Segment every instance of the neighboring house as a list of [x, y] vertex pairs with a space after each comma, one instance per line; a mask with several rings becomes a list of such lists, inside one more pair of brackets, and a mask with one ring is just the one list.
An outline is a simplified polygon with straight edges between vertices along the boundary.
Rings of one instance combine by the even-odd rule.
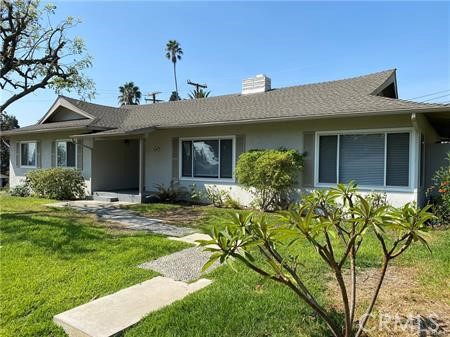
[[328, 82], [273, 89], [269, 78], [262, 75], [243, 81], [242, 93], [199, 99], [154, 104], [114, 107], [98, 105], [60, 96], [37, 124], [2, 133], [11, 140], [10, 187], [19, 184], [29, 170], [41, 167], [76, 167], [82, 170], [89, 194], [96, 196], [106, 191], [124, 191], [119, 197], [136, 194], [138, 201], [148, 191], [154, 190], [155, 184], [169, 184], [171, 180], [178, 180], [183, 185], [215, 185], [232, 190], [231, 194], [245, 204], [250, 201], [250, 195], [237, 184], [234, 177], [234, 170], [239, 154], [250, 149], [275, 148], [290, 148], [307, 153], [299, 187], [301, 191], [334, 186], [339, 182], [356, 181], [362, 191], [382, 191], [387, 193], [389, 201], [396, 205], [415, 200], [421, 202], [426, 188], [424, 181], [432, 174], [426, 170], [428, 161], [441, 161], [443, 157], [428, 157], [435, 146], [448, 148], [449, 144], [437, 144], [450, 138], [450, 105], [416, 103], [398, 99], [395, 69], [364, 76]]

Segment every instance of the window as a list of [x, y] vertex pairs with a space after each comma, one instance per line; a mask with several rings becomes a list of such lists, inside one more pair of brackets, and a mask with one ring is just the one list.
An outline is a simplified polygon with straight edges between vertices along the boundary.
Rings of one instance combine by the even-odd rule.
[[379, 133], [366, 133], [319, 135], [318, 142], [319, 151], [318, 156], [317, 183], [322, 184], [348, 183], [352, 180], [361, 186], [382, 187], [409, 187], [410, 132], [381, 132]]
[[37, 161], [37, 143], [35, 142], [22, 142], [20, 145], [20, 163], [21, 167], [36, 167]]
[[70, 141], [57, 141], [56, 144], [56, 162], [58, 167], [76, 167], [76, 144]]
[[203, 139], [181, 140], [181, 176], [185, 178], [228, 179], [232, 179], [233, 175], [234, 150], [233, 145], [233, 138], [221, 138], [217, 139]]

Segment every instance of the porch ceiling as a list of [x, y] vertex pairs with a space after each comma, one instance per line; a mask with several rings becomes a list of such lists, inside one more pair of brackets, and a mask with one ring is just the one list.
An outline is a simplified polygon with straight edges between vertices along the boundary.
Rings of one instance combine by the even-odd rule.
[[450, 139], [450, 108], [449, 106], [449, 111], [443, 112], [434, 112], [425, 114], [427, 118], [430, 123], [441, 137], [448, 139]]

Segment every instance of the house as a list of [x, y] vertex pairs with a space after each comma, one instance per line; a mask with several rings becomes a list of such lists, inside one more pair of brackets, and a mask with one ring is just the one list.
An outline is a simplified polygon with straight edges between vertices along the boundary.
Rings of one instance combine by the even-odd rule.
[[37, 124], [2, 133], [11, 140], [10, 185], [14, 186], [22, 182], [28, 170], [58, 166], [79, 168], [85, 177], [88, 193], [95, 197], [112, 195], [116, 197], [140, 201], [146, 192], [154, 189], [155, 184], [168, 184], [174, 179], [187, 186], [195, 183], [198, 188], [212, 184], [230, 190], [232, 195], [243, 203], [248, 203], [252, 197], [236, 183], [234, 176], [234, 168], [239, 155], [244, 151], [257, 148], [291, 148], [306, 153], [305, 166], [299, 181], [300, 191], [329, 187], [355, 180], [362, 191], [385, 191], [389, 201], [397, 205], [412, 201], [422, 202], [427, 182], [432, 173], [428, 168], [443, 160], [444, 153], [449, 150], [450, 128], [450, 105], [420, 103], [398, 99], [396, 70], [388, 70], [363, 76], [327, 82], [272, 89], [270, 78], [261, 75], [242, 81], [242, 93], [200, 99], [152, 104], [114, 107], [100, 105], [60, 96]]

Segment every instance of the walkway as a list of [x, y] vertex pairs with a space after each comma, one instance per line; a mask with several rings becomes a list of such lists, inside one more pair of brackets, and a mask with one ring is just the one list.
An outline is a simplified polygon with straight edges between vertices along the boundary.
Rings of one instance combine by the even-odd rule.
[[101, 298], [54, 316], [54, 322], [59, 326], [63, 328], [70, 337], [109, 337], [115, 335], [134, 324], [138, 322], [147, 315], [185, 297], [190, 294], [209, 285], [212, 281], [206, 279], [202, 279], [190, 284], [173, 280], [169, 278], [159, 276], [141, 283], [121, 290], [115, 293]]
[[134, 230], [142, 230], [154, 233], [168, 236], [179, 237], [185, 236], [195, 232], [192, 228], [177, 226], [165, 223], [161, 220], [138, 215], [137, 213], [121, 207], [120, 206], [128, 205], [131, 203], [119, 202], [113, 202], [115, 203], [89, 200], [81, 200], [79, 201], [72, 201], [49, 204], [47, 205], [51, 207], [71, 207], [83, 213], [95, 214], [100, 219], [112, 222], [120, 223], [125, 229]]
[[[110, 295], [105, 296], [54, 316], [54, 322], [65, 330], [69, 337], [109, 337], [117, 334], [138, 322], [147, 315], [187, 296], [211, 284], [211, 280], [200, 278], [202, 276], [201, 269], [208, 260], [211, 254], [198, 247], [196, 240], [210, 240], [209, 235], [196, 233], [190, 228], [182, 227], [166, 224], [159, 220], [143, 217], [120, 207], [123, 203], [116, 203], [93, 201], [75, 201], [54, 204], [50, 204], [51, 207], [71, 207], [81, 212], [95, 214], [100, 218], [109, 221], [121, 223], [124, 228], [135, 230], [143, 230], [159, 234], [168, 235], [169, 239], [197, 245], [143, 264], [137, 267], [153, 270], [163, 275], [124, 289]], [[211, 270], [217, 267], [217, 263], [210, 268]], [[197, 280], [192, 283], [180, 282]]]

